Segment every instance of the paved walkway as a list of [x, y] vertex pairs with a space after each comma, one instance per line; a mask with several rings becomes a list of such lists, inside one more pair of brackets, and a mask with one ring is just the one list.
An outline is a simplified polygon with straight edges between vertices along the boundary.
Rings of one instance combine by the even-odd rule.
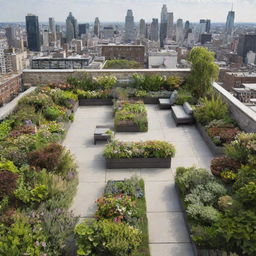
[[174, 185], [175, 170], [179, 166], [190, 166], [194, 165], [205, 168], [209, 168], [209, 164], [212, 156], [208, 148], [202, 140], [198, 132], [194, 126], [182, 126], [176, 127], [169, 110], [159, 110], [157, 105], [147, 105], [149, 125], [149, 131], [146, 133], [117, 133], [116, 138], [125, 141], [152, 140], [163, 140], [171, 142], [175, 145], [177, 152], [173, 160], [171, 169], [119, 169], [111, 170], [105, 169], [105, 163], [102, 155], [104, 144], [93, 145], [93, 133], [96, 125], [105, 124], [113, 125], [112, 108], [104, 106], [90, 107], [79, 107], [75, 115], [75, 120], [70, 129], [64, 142], [74, 155], [79, 166], [79, 182], [78, 191], [73, 204], [72, 209], [79, 217], [92, 217], [95, 211], [95, 200], [102, 195], [107, 180], [112, 179], [124, 179], [136, 174], [144, 179], [145, 184], [147, 207], [147, 212], [149, 224], [149, 237], [151, 256], [193, 256], [192, 248], [182, 215]]

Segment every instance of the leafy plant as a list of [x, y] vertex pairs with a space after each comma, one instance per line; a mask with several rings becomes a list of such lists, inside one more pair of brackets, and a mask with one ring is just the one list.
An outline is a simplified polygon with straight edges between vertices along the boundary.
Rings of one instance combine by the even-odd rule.
[[141, 232], [137, 229], [133, 227], [123, 223], [119, 223], [107, 221], [93, 221], [91, 224], [86, 220], [80, 224], [76, 226], [75, 231], [77, 238], [77, 243], [78, 247], [77, 254], [80, 255], [97, 255], [120, 256], [124, 256], [131, 255], [138, 247], [141, 243], [142, 239]]
[[241, 165], [240, 163], [236, 161], [231, 158], [227, 157], [216, 157], [212, 159], [211, 164], [211, 172], [215, 175], [220, 176], [223, 171], [228, 170], [235, 172], [237, 172]]
[[220, 97], [217, 97], [211, 96], [211, 98], [209, 99], [205, 97], [200, 100], [200, 104], [196, 107], [194, 111], [194, 115], [197, 121], [201, 123], [202, 125], [206, 125], [210, 123], [211, 121], [216, 120], [224, 119], [228, 117], [228, 108], [226, 104], [222, 101]]
[[192, 96], [191, 92], [187, 91], [189, 90], [185, 90], [179, 89], [181, 90], [178, 90], [177, 98], [175, 100], [175, 104], [179, 105], [183, 105], [186, 101], [187, 102], [191, 104], [195, 104], [197, 103], [197, 99], [196, 98]]
[[7, 170], [0, 170], [0, 199], [2, 200], [5, 196], [9, 196], [13, 194], [14, 190], [16, 189], [17, 183], [18, 174], [12, 172]]
[[96, 85], [97, 90], [98, 89], [102, 89], [106, 90], [107, 89], [111, 89], [116, 85], [117, 79], [115, 76], [111, 75], [109, 76], [101, 76], [95, 77], [94, 76], [93, 81]]
[[173, 145], [169, 143], [162, 141], [156, 141], [134, 142], [121, 142], [114, 140], [106, 145], [104, 150], [104, 154], [105, 158], [109, 159], [128, 158], [170, 158], [174, 156], [175, 154], [175, 149]]

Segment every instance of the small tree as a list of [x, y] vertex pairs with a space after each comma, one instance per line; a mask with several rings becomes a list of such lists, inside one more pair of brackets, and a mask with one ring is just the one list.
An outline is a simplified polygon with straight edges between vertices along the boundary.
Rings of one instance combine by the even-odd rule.
[[219, 72], [219, 68], [217, 64], [214, 63], [214, 53], [207, 50], [206, 48], [202, 47], [195, 47], [190, 52], [188, 60], [192, 63], [191, 72], [188, 78], [189, 86], [190, 86], [192, 91], [196, 97], [201, 97], [205, 96], [210, 89], [212, 84], [218, 77]]

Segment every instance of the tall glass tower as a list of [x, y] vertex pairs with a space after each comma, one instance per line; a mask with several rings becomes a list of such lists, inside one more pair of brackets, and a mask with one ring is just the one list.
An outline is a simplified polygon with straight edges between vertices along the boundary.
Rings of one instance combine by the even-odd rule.
[[127, 10], [127, 14], [125, 18], [125, 42], [127, 43], [131, 43], [129, 42], [135, 41], [135, 29], [134, 18], [132, 10], [128, 9], [130, 10]]
[[39, 25], [38, 16], [32, 14], [28, 14], [26, 17], [26, 27], [27, 35], [28, 49], [31, 51], [40, 51], [40, 36]]

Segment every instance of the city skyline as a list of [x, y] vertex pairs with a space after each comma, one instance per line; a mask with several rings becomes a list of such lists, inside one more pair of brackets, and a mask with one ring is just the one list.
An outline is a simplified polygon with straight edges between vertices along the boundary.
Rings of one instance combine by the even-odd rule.
[[[49, 17], [54, 17], [57, 22], [64, 22], [70, 10], [80, 22], [93, 22], [96, 16], [99, 17], [102, 22], [123, 22], [127, 9], [132, 9], [133, 11], [135, 22], [139, 22], [142, 17], [149, 23], [153, 18], [159, 18], [161, 9], [163, 4], [167, 4], [169, 11], [174, 13], [174, 20], [181, 18], [194, 22], [198, 22], [200, 18], [206, 18], [211, 19], [212, 22], [225, 22], [227, 13], [231, 10], [233, 1], [234, 3], [234, 10], [236, 13], [236, 22], [256, 22], [255, 16], [256, 8], [256, 1], [250, 0], [236, 0], [232, 1], [216, 0], [171, 0], [167, 1], [153, 0], [100, 0], [96, 0], [93, 2], [86, 0], [74, 0], [70, 1], [64, 0], [43, 0], [39, 2], [34, 0], [16, 0], [6, 1], [0, 0], [0, 4], [2, 12], [0, 22], [23, 22], [25, 17], [29, 12], [39, 16], [40, 23], [48, 20]], [[213, 8], [217, 8], [218, 12], [212, 12]], [[100, 3], [102, 8], [98, 8]]]

